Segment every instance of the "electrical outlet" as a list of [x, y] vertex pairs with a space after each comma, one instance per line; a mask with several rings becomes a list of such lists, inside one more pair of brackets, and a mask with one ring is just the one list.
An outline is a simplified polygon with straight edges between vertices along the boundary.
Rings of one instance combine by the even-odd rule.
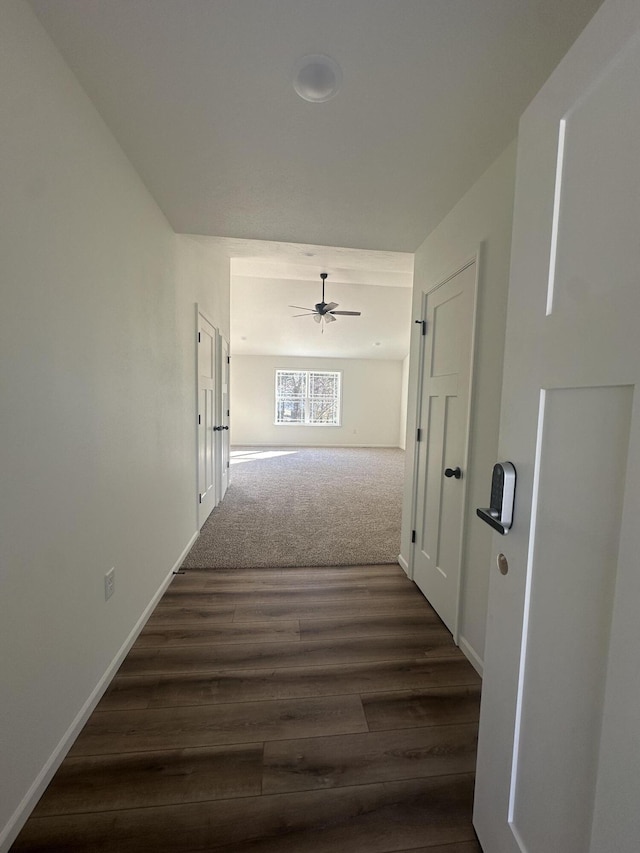
[[114, 594], [115, 586], [115, 567], [113, 567], [104, 575], [105, 595], [105, 600], [107, 600]]

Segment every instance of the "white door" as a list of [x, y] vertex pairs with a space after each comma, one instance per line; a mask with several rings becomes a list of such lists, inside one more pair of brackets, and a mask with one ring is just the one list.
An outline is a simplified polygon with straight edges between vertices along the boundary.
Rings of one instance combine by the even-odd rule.
[[218, 433], [215, 429], [217, 404], [216, 395], [217, 353], [216, 330], [204, 316], [198, 313], [198, 484], [199, 526], [202, 526], [218, 501], [217, 488], [217, 467], [216, 438]]
[[502, 550], [510, 565], [506, 576], [492, 568], [474, 820], [485, 853], [636, 853], [640, 847], [640, 524], [637, 517], [640, 506], [640, 311], [640, 3], [606, 2], [541, 94], [532, 103], [521, 122], [500, 442], [501, 458], [514, 462], [518, 477], [513, 528], [507, 537], [494, 536], [495, 555]]
[[469, 412], [472, 365], [476, 276], [476, 262], [474, 261], [423, 296], [423, 316], [426, 320], [426, 334], [423, 338], [418, 424], [419, 436], [417, 447], [415, 508], [415, 544], [413, 558], [413, 579], [457, 640], [458, 607], [464, 518]]
[[220, 457], [219, 462], [220, 482], [219, 497], [221, 501], [224, 497], [229, 483], [230, 465], [230, 423], [229, 400], [229, 342], [219, 335], [220, 347], [219, 368], [220, 372], [219, 391], [219, 410], [218, 415], [219, 437], [219, 451]]

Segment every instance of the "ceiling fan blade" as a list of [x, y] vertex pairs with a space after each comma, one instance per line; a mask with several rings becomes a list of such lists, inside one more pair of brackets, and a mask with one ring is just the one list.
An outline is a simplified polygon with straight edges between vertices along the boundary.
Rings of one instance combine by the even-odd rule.
[[293, 318], [298, 317], [315, 315], [316, 312], [309, 311], [304, 314], [292, 315], [291, 315]]
[[324, 306], [324, 313], [325, 313], [329, 312], [338, 307], [338, 303], [336, 303], [332, 302]]
[[361, 316], [361, 312], [357, 311], [332, 311], [330, 312], [332, 315], [355, 316]]
[[322, 315], [321, 315], [317, 313], [313, 312], [313, 318], [316, 323], [321, 323], [322, 321]]
[[301, 306], [289, 305], [288, 307], [294, 308], [306, 311], [312, 312], [315, 310], [314, 309], [306, 307]]
[[324, 318], [325, 322], [335, 322], [336, 318], [330, 313], [326, 313], [325, 315], [324, 313]]

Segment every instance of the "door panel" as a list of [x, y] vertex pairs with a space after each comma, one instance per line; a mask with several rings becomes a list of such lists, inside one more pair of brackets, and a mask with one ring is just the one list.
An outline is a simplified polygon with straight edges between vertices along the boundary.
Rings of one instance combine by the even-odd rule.
[[[612, 291], [637, 286], [640, 263], [640, 241], [637, 236], [640, 219], [640, 199], [637, 162], [640, 139], [638, 124], [638, 82], [640, 78], [640, 50], [630, 48], [584, 95], [565, 119], [564, 165], [560, 188], [561, 202], [557, 218], [558, 238], [555, 277], [555, 304], [561, 315], [582, 305], [586, 311], [590, 302], [600, 299], [606, 300]], [[605, 151], [606, 160], [616, 164], [614, 169], [592, 168]]]
[[219, 423], [223, 429], [219, 431], [220, 441], [220, 458], [219, 462], [220, 480], [220, 501], [224, 498], [229, 483], [230, 465], [230, 427], [229, 404], [229, 343], [220, 335], [220, 376]]
[[592, 805], [594, 800], [610, 632], [633, 391], [629, 386], [551, 390], [541, 396], [544, 408], [538, 474], [532, 569], [525, 598], [524, 619], [527, 629], [520, 656], [521, 685], [518, 694], [510, 812], [514, 830], [524, 850], [589, 850]]
[[[424, 296], [424, 316], [427, 322], [427, 333], [423, 354], [421, 398], [418, 422], [422, 440], [418, 443], [415, 512], [416, 545], [414, 551], [413, 578], [452, 633], [456, 636], [462, 545], [465, 486], [464, 470], [466, 466], [475, 294], [476, 266], [473, 262]], [[461, 479], [444, 477], [446, 467], [464, 469]]]
[[460, 481], [453, 478], [442, 477], [442, 472], [448, 467], [455, 467], [465, 457], [464, 436], [464, 428], [467, 414], [466, 407], [467, 400], [462, 401], [459, 395], [453, 393], [444, 399], [443, 453], [440, 465], [441, 500], [439, 522], [439, 537], [438, 568], [445, 578], [452, 572], [451, 583], [457, 584], [461, 557], [461, 538], [463, 503], [463, 492]]
[[199, 524], [200, 528], [218, 501], [217, 488], [217, 462], [216, 437], [218, 433], [214, 429], [216, 422], [216, 383], [217, 357], [216, 330], [203, 316], [199, 314], [198, 355], [198, 480]]
[[[640, 827], [637, 792], [640, 752], [636, 723], [640, 715], [640, 680], [637, 675], [640, 529], [636, 517], [640, 490], [640, 409], [636, 387], [640, 379], [640, 346], [638, 337], [640, 246], [640, 114], [637, 94], [640, 87], [640, 8], [635, 11], [634, 28], [620, 22], [615, 3], [606, 3], [597, 25], [586, 30], [577, 60], [566, 59], [521, 122], [500, 443], [502, 458], [513, 461], [519, 474], [513, 529], [506, 540], [496, 536], [493, 545], [507, 556], [510, 568], [506, 577], [493, 570], [491, 578], [474, 822], [483, 848], [494, 853], [630, 853], [637, 850]], [[611, 52], [602, 53], [601, 36]]]

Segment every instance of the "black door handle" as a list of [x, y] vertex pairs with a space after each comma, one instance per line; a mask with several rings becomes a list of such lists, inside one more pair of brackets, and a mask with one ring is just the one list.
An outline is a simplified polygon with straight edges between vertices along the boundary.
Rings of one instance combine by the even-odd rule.
[[460, 479], [462, 476], [462, 472], [459, 466], [454, 469], [446, 468], [444, 472], [445, 477], [450, 478]]

